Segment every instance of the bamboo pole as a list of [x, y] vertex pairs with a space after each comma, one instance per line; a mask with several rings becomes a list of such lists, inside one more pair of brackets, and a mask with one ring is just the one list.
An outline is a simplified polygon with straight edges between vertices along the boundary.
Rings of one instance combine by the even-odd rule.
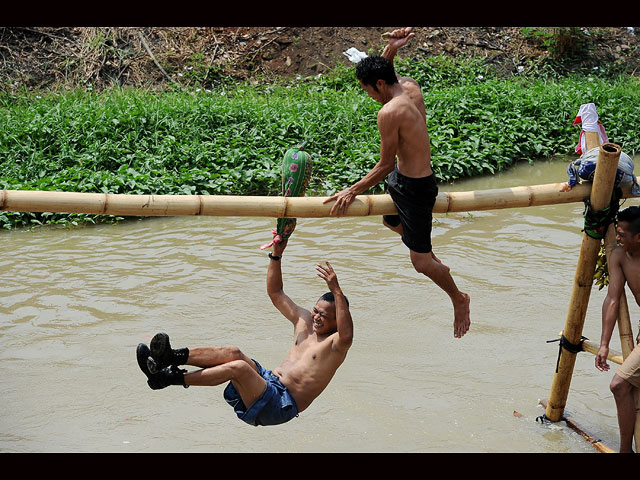
[[[291, 197], [208, 195], [140, 195], [18, 190], [0, 190], [0, 210], [7, 211], [99, 214], [122, 216], [233, 216], [311, 218], [328, 217], [333, 202], [325, 204], [321, 203], [328, 197]], [[570, 192], [561, 192], [562, 183], [549, 184], [464, 192], [441, 192], [437, 197], [433, 213], [462, 212], [512, 208], [581, 202], [590, 196], [591, 184], [578, 184]], [[393, 214], [397, 213], [391, 197], [386, 194], [372, 195], [359, 195], [349, 207], [345, 216], [364, 216]], [[632, 196], [629, 187], [623, 190], [623, 198]]]
[[[584, 233], [568, 313], [563, 331], [564, 338], [571, 344], [576, 345], [580, 341], [590, 295], [593, 284], [593, 277], [597, 258], [600, 248], [601, 240], [593, 238]], [[596, 212], [602, 211], [610, 202], [619, 158], [621, 151], [620, 146], [610, 143], [601, 144], [591, 192], [591, 207]], [[576, 353], [561, 347], [561, 354], [554, 377], [546, 411], [547, 418], [552, 421], [559, 421], [563, 415], [576, 357]]]
[[[586, 339], [582, 340], [582, 350], [597, 356], [600, 347], [599, 343]], [[622, 364], [624, 360], [622, 353], [610, 348], [607, 360], [617, 364]], [[563, 334], [560, 332], [559, 337]]]
[[[601, 453], [615, 453], [615, 451], [606, 445], [602, 443], [600, 439], [594, 437], [585, 430], [571, 415], [565, 415], [561, 418], [567, 423], [567, 425], [571, 428], [578, 433], [597, 450]], [[543, 401], [538, 402], [547, 409], [547, 402]]]

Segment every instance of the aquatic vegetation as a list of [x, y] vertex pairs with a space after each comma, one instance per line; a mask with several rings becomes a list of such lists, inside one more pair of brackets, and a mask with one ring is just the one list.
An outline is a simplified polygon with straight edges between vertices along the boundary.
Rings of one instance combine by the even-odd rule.
[[[315, 162], [308, 195], [329, 195], [360, 179], [377, 161], [380, 147], [375, 115], [380, 107], [357, 86], [352, 70], [342, 67], [331, 75], [280, 85], [229, 84], [214, 91], [205, 90], [156, 92], [130, 89], [115, 89], [99, 93], [84, 91], [39, 92], [20, 95], [0, 94], [0, 189], [49, 190], [135, 194], [280, 195], [280, 164], [286, 150], [304, 141]], [[530, 161], [551, 156], [572, 154], [580, 130], [571, 124], [581, 103], [594, 102], [612, 140], [632, 155], [640, 149], [640, 140], [635, 129], [640, 122], [640, 89], [636, 78], [565, 77], [556, 79], [527, 77], [504, 80], [491, 75], [480, 63], [464, 62], [457, 64], [435, 60], [422, 64], [399, 62], [398, 72], [413, 75], [423, 84], [434, 169], [440, 182], [502, 170], [523, 159]], [[0, 212], [0, 224], [5, 228], [43, 223], [101, 221], [94, 216]], [[383, 193], [381, 184], [371, 193]]]

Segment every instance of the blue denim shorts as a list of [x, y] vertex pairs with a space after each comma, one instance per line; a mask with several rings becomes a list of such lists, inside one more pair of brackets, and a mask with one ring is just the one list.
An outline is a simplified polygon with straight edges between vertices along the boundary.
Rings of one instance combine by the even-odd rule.
[[232, 406], [239, 419], [251, 425], [256, 426], [278, 425], [287, 422], [298, 415], [298, 408], [294, 398], [291, 395], [286, 387], [282, 384], [277, 376], [273, 374], [271, 370], [264, 369], [257, 361], [253, 360], [258, 368], [258, 373], [265, 379], [267, 384], [265, 390], [259, 398], [248, 408], [246, 407], [232, 382], [227, 385], [223, 393], [225, 401]]

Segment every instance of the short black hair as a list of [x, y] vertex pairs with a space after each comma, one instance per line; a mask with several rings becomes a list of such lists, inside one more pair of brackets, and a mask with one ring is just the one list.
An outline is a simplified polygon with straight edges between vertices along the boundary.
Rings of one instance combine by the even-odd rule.
[[[331, 303], [335, 303], [335, 299], [333, 294], [332, 292], [328, 292], [321, 296], [319, 300], [323, 300], [328, 302]], [[345, 296], [344, 296], [347, 306], [349, 306], [349, 302], [347, 297]]]
[[384, 57], [377, 55], [371, 55], [360, 60], [356, 66], [355, 74], [357, 79], [361, 81], [364, 85], [373, 86], [377, 90], [376, 84], [379, 79], [384, 80], [389, 86], [398, 82], [393, 63]]
[[629, 225], [629, 229], [633, 236], [640, 233], [640, 206], [631, 206], [620, 211], [617, 216], [617, 220], [627, 222]]

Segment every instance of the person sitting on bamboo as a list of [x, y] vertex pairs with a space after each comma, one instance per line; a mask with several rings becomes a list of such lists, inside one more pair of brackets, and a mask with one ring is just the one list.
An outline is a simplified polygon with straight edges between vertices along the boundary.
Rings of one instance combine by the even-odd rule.
[[[612, 252], [608, 260], [609, 282], [607, 294], [602, 307], [602, 323], [601, 344], [595, 360], [595, 367], [601, 371], [609, 371], [607, 360], [609, 353], [609, 344], [618, 315], [621, 296], [626, 282], [635, 298], [636, 302], [640, 307], [640, 206], [633, 206], [621, 211], [617, 215], [616, 238], [619, 244]], [[640, 388], [640, 331], [636, 339], [637, 345], [616, 372], [609, 386], [615, 398], [620, 434], [620, 452], [632, 452], [632, 444], [636, 412], [633, 389]]]
[[[280, 259], [288, 241], [274, 243], [267, 273], [267, 292], [273, 304], [294, 326], [294, 342], [287, 357], [281, 365], [273, 370], [267, 370], [234, 346], [201, 347], [172, 349], [167, 333], [157, 333], [148, 346], [142, 343], [137, 346], [137, 360], [140, 368], [146, 376], [149, 387], [155, 390], [164, 388], [170, 385], [195, 386], [214, 386], [228, 383], [222, 395], [228, 404], [232, 406], [239, 419], [253, 426], [282, 424], [296, 417], [312, 403], [327, 386], [339, 367], [344, 361], [353, 339], [353, 325], [347, 297], [343, 293], [336, 274], [330, 263], [316, 265], [317, 275], [325, 281], [329, 289], [316, 303], [311, 311], [297, 305], [284, 293]], [[201, 368], [190, 373], [182, 369], [177, 369], [178, 365], [188, 365]]]

